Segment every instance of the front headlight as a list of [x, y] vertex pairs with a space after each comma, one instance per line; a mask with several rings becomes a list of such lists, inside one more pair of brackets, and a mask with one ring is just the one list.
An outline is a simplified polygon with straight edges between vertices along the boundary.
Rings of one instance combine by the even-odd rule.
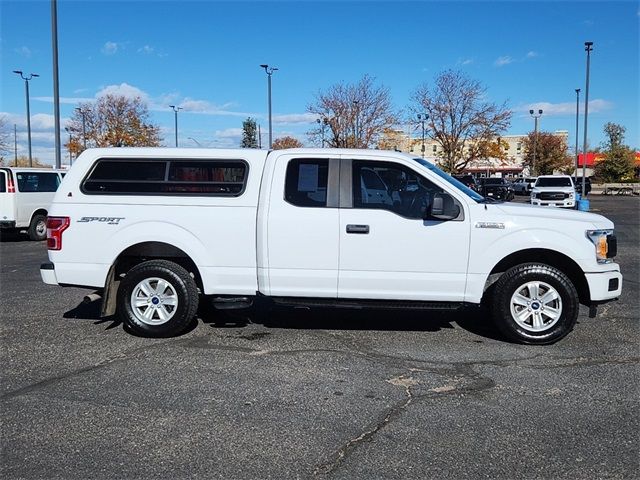
[[595, 248], [596, 258], [598, 263], [607, 263], [612, 261], [611, 259], [617, 254], [617, 242], [613, 229], [607, 229], [605, 230], [587, 230], [586, 233], [587, 238], [594, 244]]

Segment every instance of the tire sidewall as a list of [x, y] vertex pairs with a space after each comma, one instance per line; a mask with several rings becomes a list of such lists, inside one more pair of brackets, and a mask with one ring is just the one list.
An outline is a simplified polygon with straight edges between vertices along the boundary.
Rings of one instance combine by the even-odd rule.
[[[123, 279], [118, 290], [117, 306], [119, 316], [132, 331], [143, 336], [156, 337], [164, 337], [175, 336], [185, 329], [194, 316], [197, 309], [197, 290], [195, 301], [192, 297], [196, 284], [188, 285], [189, 280], [193, 281], [187, 272], [178, 265], [165, 262], [161, 266], [156, 262], [146, 262], [131, 269]], [[167, 322], [157, 325], [150, 325], [139, 320], [136, 316], [132, 308], [130, 299], [134, 289], [143, 279], [152, 278], [161, 278], [169, 283], [176, 293], [178, 301], [175, 313]], [[184, 270], [178, 274], [178, 269]]]
[[[503, 275], [504, 281], [497, 284], [494, 295], [494, 318], [500, 330], [511, 339], [521, 343], [534, 344], [548, 344], [556, 342], [568, 334], [575, 325], [578, 313], [579, 305], [577, 300], [578, 296], [575, 288], [569, 279], [560, 271], [550, 266], [539, 264], [519, 265]], [[541, 281], [551, 285], [558, 293], [562, 302], [562, 312], [558, 321], [550, 328], [541, 332], [531, 332], [518, 325], [511, 315], [511, 299], [516, 290], [526, 283], [533, 281]]]
[[[47, 238], [46, 231], [46, 216], [38, 214], [33, 217], [30, 224], [28, 231], [29, 236], [31, 240], [36, 241], [42, 241]], [[43, 233], [41, 234], [38, 233], [37, 228], [39, 223], [44, 223], [45, 228]]]

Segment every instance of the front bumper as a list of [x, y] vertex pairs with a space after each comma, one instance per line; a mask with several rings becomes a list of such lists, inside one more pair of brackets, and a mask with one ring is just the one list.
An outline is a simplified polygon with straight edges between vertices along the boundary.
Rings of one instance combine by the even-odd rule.
[[622, 285], [622, 275], [619, 270], [612, 270], [598, 273], [585, 273], [585, 275], [589, 288], [591, 302], [601, 302], [616, 299], [621, 295]]
[[52, 285], [59, 285], [56, 276], [55, 268], [53, 263], [48, 262], [41, 264], [40, 271], [41, 276], [42, 280], [45, 284]]
[[575, 204], [575, 199], [557, 200], [543, 200], [535, 198], [531, 198], [531, 204], [538, 206], [545, 206], [565, 208], [575, 208], [576, 202]]
[[2, 220], [4, 221], [0, 221], [0, 229], [15, 229], [16, 227], [16, 222], [14, 221], [8, 221]]

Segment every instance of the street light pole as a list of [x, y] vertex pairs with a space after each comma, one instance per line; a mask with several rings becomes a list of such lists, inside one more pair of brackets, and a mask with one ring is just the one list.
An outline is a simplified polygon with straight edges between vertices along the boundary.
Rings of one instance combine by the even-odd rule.
[[87, 147], [86, 144], [86, 126], [85, 113], [80, 107], [76, 107], [75, 110], [79, 112], [81, 114], [82, 120], [82, 125], [83, 143], [83, 147], [85, 151]]
[[538, 110], [537, 115], [532, 108], [529, 112], [534, 119], [534, 144], [532, 164], [532, 171], [531, 173], [534, 177], [536, 173], [536, 156], [537, 150], [538, 128], [538, 121], [539, 117], [543, 114], [543, 110], [541, 109]]
[[174, 105], [170, 105], [174, 112], [175, 133], [175, 147], [178, 147], [178, 111], [182, 109], [182, 107], [178, 107]]
[[14, 161], [16, 168], [18, 165], [17, 146], [17, 126], [18, 125], [14, 124]]
[[33, 167], [32, 156], [31, 128], [30, 119], [30, 112], [29, 89], [29, 81], [33, 78], [40, 76], [37, 74], [31, 73], [27, 76], [23, 75], [23, 71], [16, 70], [12, 72], [19, 75], [25, 82], [26, 108], [27, 122], [28, 140], [28, 144], [29, 166]]
[[316, 120], [320, 127], [321, 131], [321, 145], [323, 149], [325, 146], [325, 129], [328, 123], [328, 121], [326, 117], [325, 118]]
[[68, 143], [69, 159], [69, 163], [71, 167], [73, 160], [72, 151], [71, 146], [72, 148], [72, 133], [69, 127], [65, 127], [65, 131], [68, 133], [69, 137]]
[[575, 89], [576, 95], [576, 129], [575, 136], [576, 134], [575, 151], [575, 174], [576, 180], [578, 175], [579, 161], [579, 96], [581, 89]]
[[427, 119], [428, 121], [429, 115], [427, 114], [417, 114], [418, 121], [421, 123], [422, 131], [422, 138], [421, 153], [423, 160], [425, 157], [425, 123]]
[[589, 87], [590, 71], [590, 53], [593, 48], [593, 42], [585, 42], [585, 51], [587, 52], [586, 75], [585, 101], [584, 114], [585, 121], [584, 122], [584, 130], [583, 153], [582, 185], [581, 192], [581, 197], [584, 198], [586, 188], [585, 184], [586, 170], [587, 145], [588, 110]]
[[358, 148], [359, 144], [358, 139], [359, 134], [358, 129], [358, 116], [359, 112], [358, 108], [359, 102], [358, 100], [354, 100], [353, 103], [355, 112], [354, 131], [354, 148]]
[[265, 71], [268, 77], [268, 112], [269, 134], [269, 149], [273, 148], [272, 147], [272, 100], [271, 93], [272, 89], [271, 85], [272, 75], [274, 71], [279, 69], [276, 67], [270, 67], [266, 64], [261, 64], [260, 67], [264, 68]]

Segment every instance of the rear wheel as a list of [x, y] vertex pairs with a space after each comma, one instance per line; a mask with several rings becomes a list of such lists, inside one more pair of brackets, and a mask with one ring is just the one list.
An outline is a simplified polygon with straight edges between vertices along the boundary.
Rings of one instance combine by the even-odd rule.
[[47, 228], [46, 227], [46, 216], [44, 215], [38, 214], [33, 216], [28, 231], [29, 238], [34, 241], [41, 241], [46, 239]]
[[159, 337], [173, 336], [180, 333], [187, 327], [194, 317], [197, 311], [199, 298], [196, 283], [190, 274], [181, 266], [173, 262], [165, 260], [151, 260], [137, 265], [128, 272], [122, 281], [118, 291], [118, 311], [121, 318], [135, 333], [146, 336]]
[[579, 306], [577, 291], [568, 277], [556, 268], [545, 264], [529, 263], [515, 266], [503, 274], [494, 285], [492, 301], [492, 316], [499, 330], [510, 339], [524, 344], [548, 344], [556, 342], [568, 334], [573, 328], [576, 322]]

